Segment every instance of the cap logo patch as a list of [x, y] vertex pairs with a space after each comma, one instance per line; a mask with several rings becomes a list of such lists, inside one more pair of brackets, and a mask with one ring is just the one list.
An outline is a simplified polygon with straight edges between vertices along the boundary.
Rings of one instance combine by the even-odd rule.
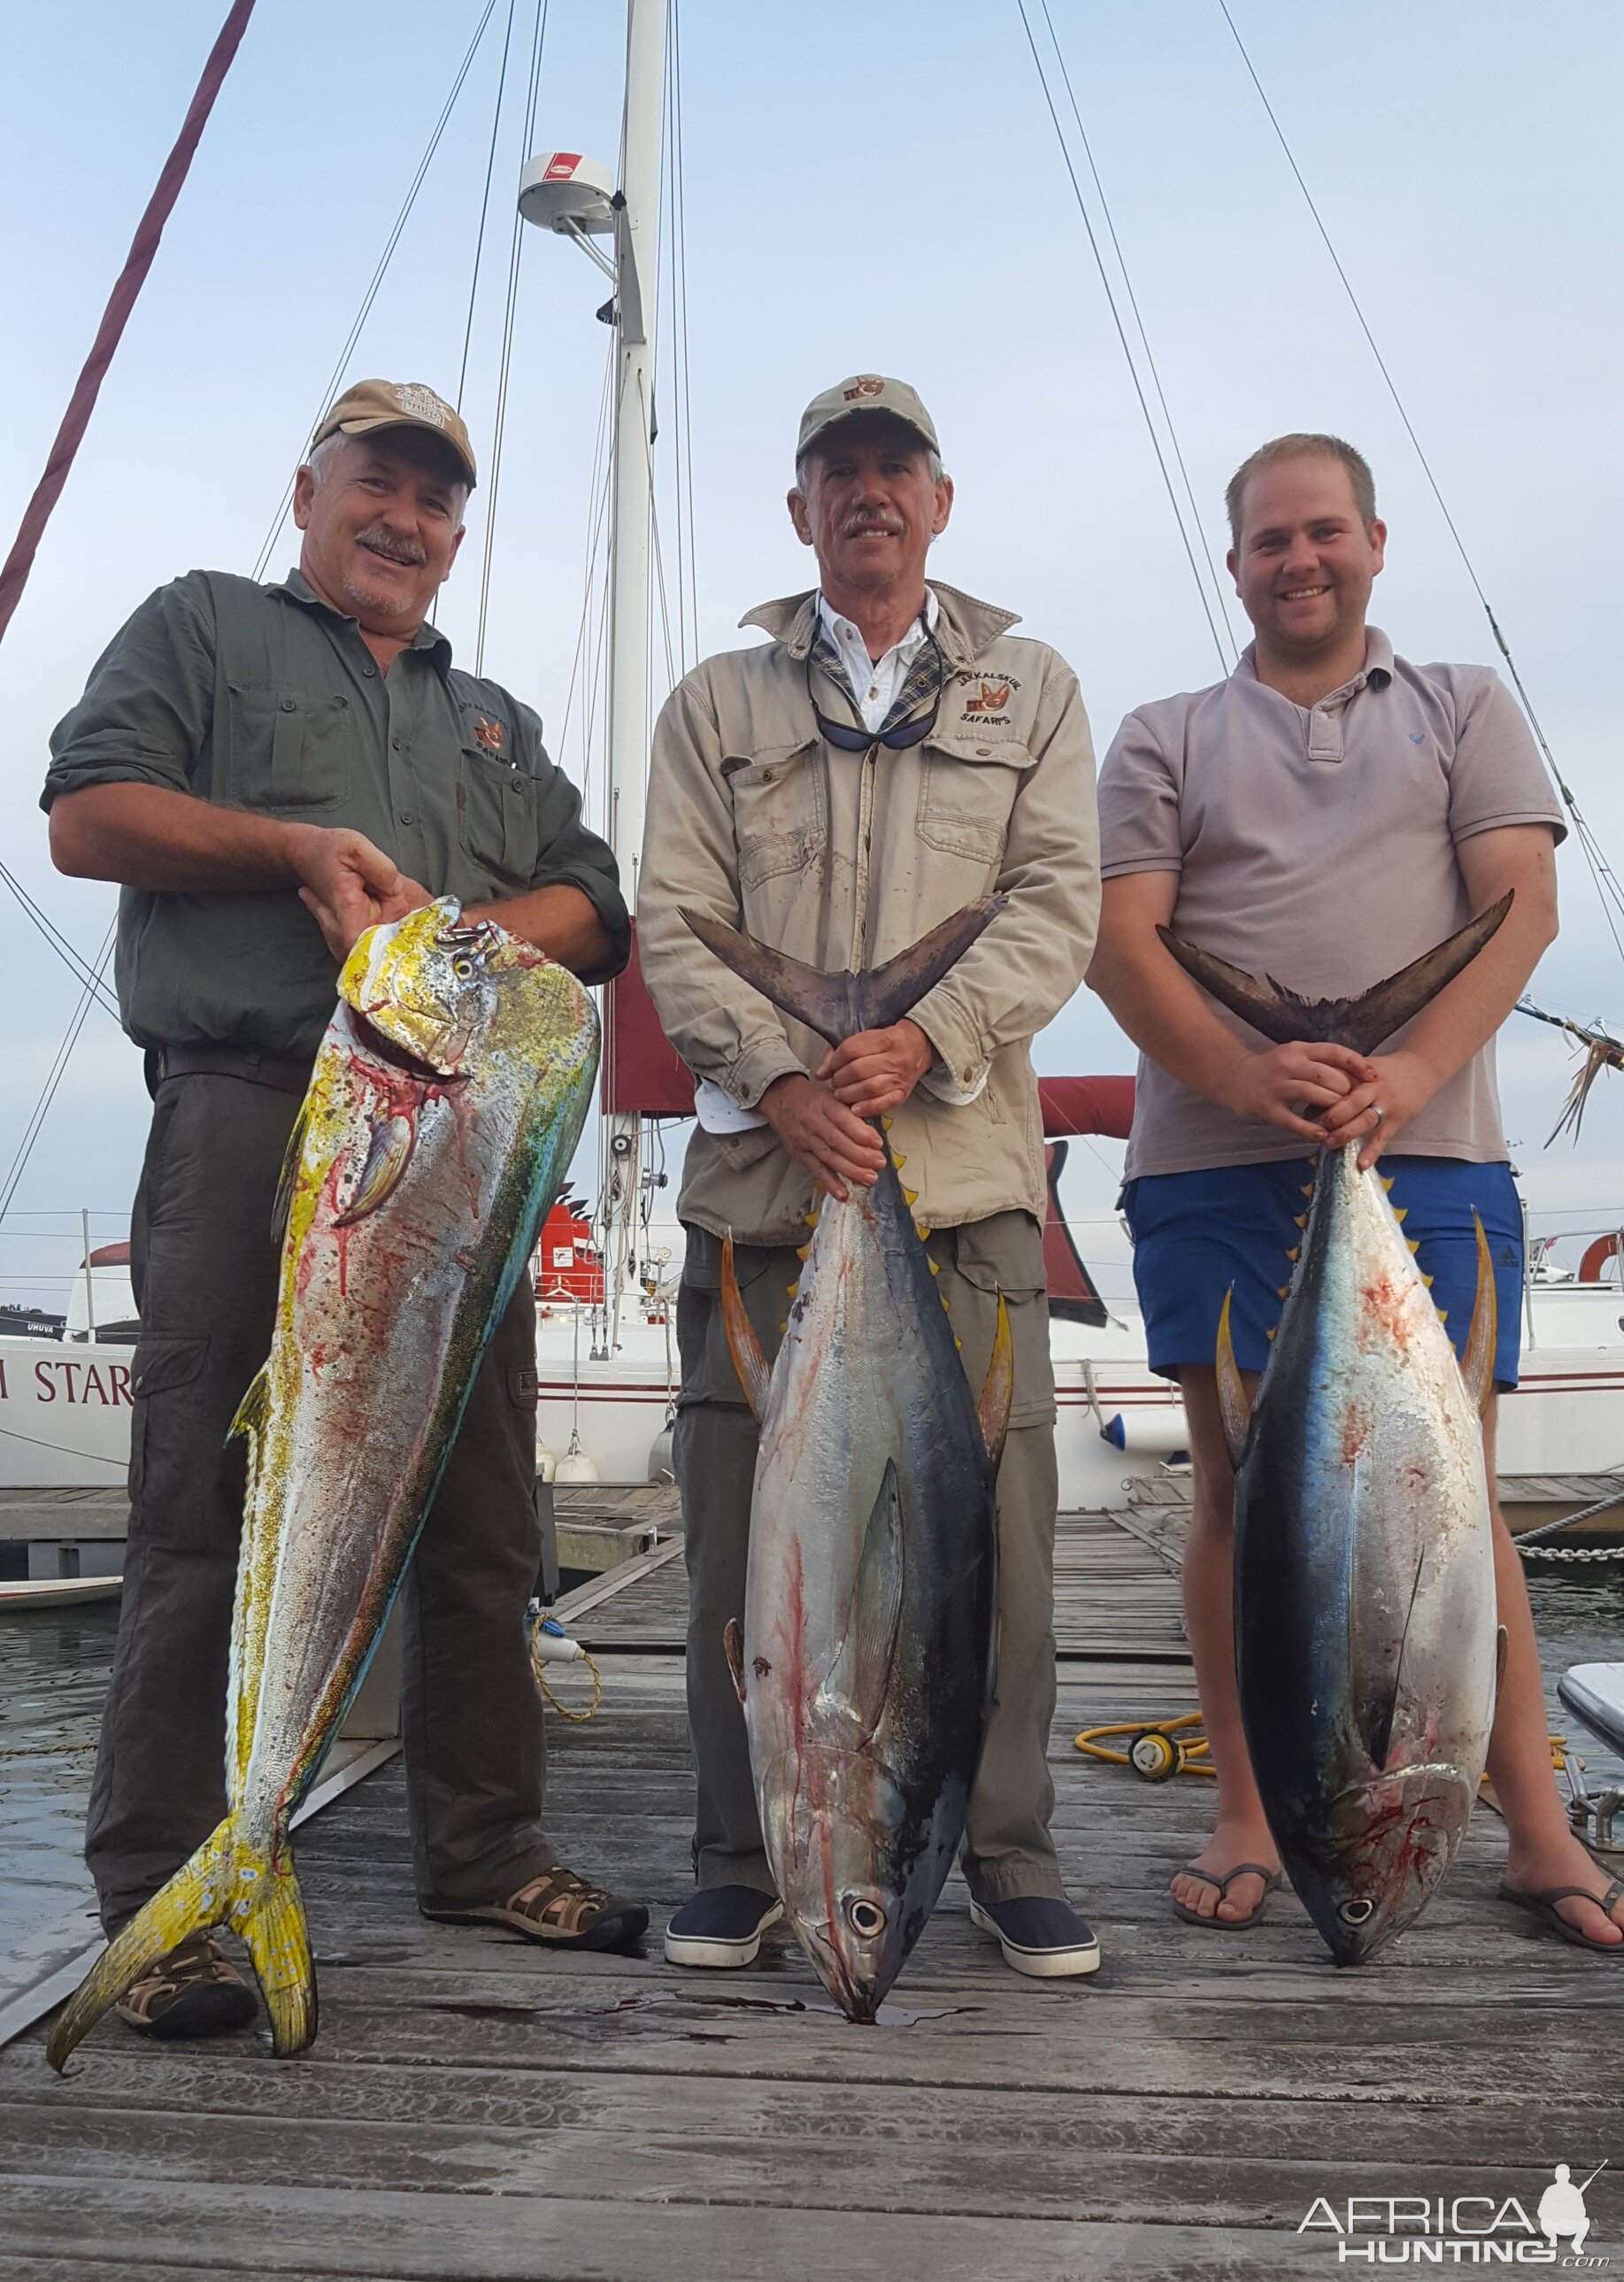
[[504, 737], [504, 725], [499, 721], [489, 720], [482, 717], [476, 720], [476, 735], [480, 744], [491, 752], [499, 755], [503, 751]]
[[848, 402], [875, 397], [884, 393], [885, 383], [883, 377], [870, 376], [858, 378], [854, 384], [843, 390], [843, 400]]
[[398, 408], [412, 418], [423, 421], [437, 428], [445, 428], [450, 409], [434, 392], [421, 384], [415, 383], [395, 385], [393, 392]]
[[980, 683], [978, 695], [966, 702], [964, 710], [966, 716], [1001, 712], [1009, 701], [1011, 686], [1008, 679], [995, 684], [984, 681]]

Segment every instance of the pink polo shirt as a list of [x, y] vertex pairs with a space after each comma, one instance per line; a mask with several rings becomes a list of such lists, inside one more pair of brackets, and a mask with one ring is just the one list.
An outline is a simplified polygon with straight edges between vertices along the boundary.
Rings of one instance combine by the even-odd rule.
[[[1123, 723], [1100, 771], [1102, 877], [1171, 870], [1180, 879], [1172, 925], [1185, 938], [1247, 970], [1315, 997], [1357, 994], [1415, 959], [1472, 916], [1455, 849], [1471, 835], [1502, 826], [1547, 824], [1559, 842], [1566, 825], [1527, 727], [1510, 693], [1489, 667], [1409, 663], [1372, 626], [1364, 672], [1309, 710], [1257, 681], [1250, 648], [1225, 682], [1136, 709]], [[1283, 1159], [1303, 1154], [1303, 1142], [1266, 1123], [1240, 1121], [1142, 1056], [1125, 1178]], [[1486, 1163], [1505, 1158], [1492, 1041], [1439, 1091], [1398, 1139], [1400, 1151]], [[1255, 1048], [1262, 1042], [1237, 1019], [1209, 1000], [1222, 1021]]]

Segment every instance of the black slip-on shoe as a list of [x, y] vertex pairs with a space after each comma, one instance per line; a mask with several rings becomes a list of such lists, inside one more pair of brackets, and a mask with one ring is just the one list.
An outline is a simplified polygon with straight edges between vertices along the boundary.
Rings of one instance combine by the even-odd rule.
[[747, 1886], [728, 1885], [699, 1890], [670, 1920], [665, 1937], [664, 1953], [667, 1960], [677, 1965], [724, 1969], [746, 1967], [756, 1959], [763, 1932], [783, 1917], [783, 1906], [775, 1896]]
[[1026, 1897], [983, 1904], [972, 1899], [970, 1911], [973, 1924], [998, 1938], [1005, 1962], [1017, 1971], [1032, 1977], [1075, 1977], [1093, 1974], [1099, 1967], [1101, 1953], [1097, 1937], [1063, 1899], [1047, 1897]]

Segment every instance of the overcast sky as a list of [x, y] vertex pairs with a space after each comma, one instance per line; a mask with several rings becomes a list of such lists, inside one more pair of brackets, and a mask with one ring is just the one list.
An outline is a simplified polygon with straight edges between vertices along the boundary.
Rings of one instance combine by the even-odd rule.
[[[1014, 609], [1077, 665], [1102, 750], [1129, 705], [1214, 679], [1218, 668], [1012, 0], [826, 0], [819, 11], [682, 0], [685, 238], [699, 648], [723, 648], [751, 604], [810, 582], [782, 506], [800, 407], [845, 372], [882, 369], [912, 379], [937, 418], [959, 502], [932, 564], [943, 578]], [[1614, 860], [1624, 860], [1617, 675], [1620, 12], [1614, 0], [1571, 0], [1560, 10], [1484, 0], [1305, 7], [1300, 0], [1233, 0], [1233, 11], [1580, 802]], [[49, 734], [118, 624], [151, 588], [191, 566], [251, 569], [337, 354], [482, 12], [483, 0], [399, 0], [389, 12], [261, 0], [0, 657], [5, 859], [87, 953], [102, 941], [113, 893], [52, 873], [35, 802]], [[1222, 555], [1222, 485], [1257, 441], [1288, 427], [1339, 430], [1372, 457], [1391, 539], [1374, 615], [1413, 657], [1490, 660], [1489, 627], [1214, 0], [1049, 1], [1214, 556]], [[130, 237], [218, 27], [224, 0], [172, 0], [143, 12], [89, 0], [12, 17], [0, 280], [12, 342], [0, 452], [0, 523], [9, 545]], [[592, 322], [605, 284], [568, 245], [525, 233], [485, 663], [560, 731], [577, 643], [606, 330]], [[457, 387], [506, 11], [501, 0], [349, 370]], [[17, 1214], [128, 1212], [146, 1126], [137, 1056], [93, 1011], [15, 1203]], [[1518, 1020], [1501, 1045], [1508, 1129], [1540, 1227], [1624, 1220], [1624, 1081], [1603, 1082], [1579, 1148], [1543, 1149], [1570, 1073], [1563, 1041]], [[534, 145], [616, 155], [624, 22], [614, 0], [551, 0]], [[0, 1157], [3, 1174], [73, 1009], [77, 989], [7, 896], [0, 905], [9, 993]], [[489, 460], [532, 0], [520, 0], [464, 404]], [[1545, 1004], [1624, 1022], [1624, 971], [1576, 847], [1562, 856], [1565, 930], [1535, 981]], [[1085, 992], [1038, 1043], [1046, 1070], [1128, 1069], [1128, 1045]], [[69, 1254], [24, 1238], [51, 1222], [13, 1216], [0, 1235], [0, 1296], [46, 1296]], [[489, 483], [440, 618], [471, 664]], [[1076, 1212], [1110, 1215], [1119, 1148], [1077, 1149]], [[1084, 1238], [1123, 1292], [1125, 1254], [1107, 1226]], [[666, 468], [679, 431], [666, 366], [660, 454]], [[579, 689], [561, 757], [582, 769]], [[1357, 930], [1359, 881], [1326, 925]], [[677, 539], [668, 478], [662, 545], [673, 584]]]

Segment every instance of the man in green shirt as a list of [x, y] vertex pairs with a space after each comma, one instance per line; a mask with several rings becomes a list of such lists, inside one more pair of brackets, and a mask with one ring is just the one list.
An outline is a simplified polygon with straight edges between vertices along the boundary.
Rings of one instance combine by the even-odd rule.
[[[56, 731], [43, 798], [58, 868], [121, 883], [117, 976], [125, 1027], [145, 1052], [155, 1113], [132, 1222], [132, 1274], [142, 1319], [134, 1370], [130, 1523], [120, 1634], [89, 1811], [86, 1851], [110, 1936], [166, 1881], [222, 1814], [226, 1676], [244, 1487], [241, 1448], [225, 1430], [272, 1337], [277, 1261], [270, 1215], [281, 1161], [336, 995], [336, 966], [362, 931], [449, 892], [595, 982], [624, 966], [630, 930], [610, 850], [582, 823], [579, 795], [545, 755], [537, 717], [498, 684], [459, 671], [426, 613], [456, 556], [476, 469], [466, 428], [451, 408], [421, 384], [366, 381], [338, 400], [296, 481], [300, 567], [279, 586], [194, 571], [149, 597], [97, 663], [83, 698]], [[402, 1712], [417, 1891], [424, 1912], [459, 1921], [498, 1922], [541, 1943], [608, 1949], [636, 1939], [647, 1913], [558, 1865], [540, 1828], [545, 1748], [522, 1620], [540, 1558], [534, 1498], [535, 1308], [522, 1286], [492, 1341], [407, 1580]], [[255, 1999], [211, 1935], [197, 1936], [150, 1970], [120, 2006], [130, 2027], [164, 2037], [215, 2033], [252, 2018]]]

